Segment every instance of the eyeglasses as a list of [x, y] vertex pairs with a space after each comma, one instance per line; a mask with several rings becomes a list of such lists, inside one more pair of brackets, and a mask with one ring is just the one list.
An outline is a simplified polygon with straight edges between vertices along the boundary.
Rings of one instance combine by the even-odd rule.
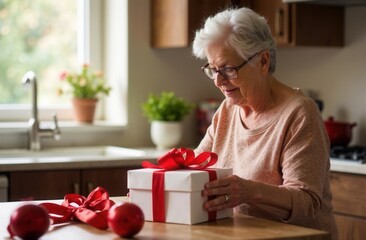
[[243, 63], [236, 67], [224, 67], [217, 70], [215, 68], [211, 68], [207, 67], [210, 65], [208, 63], [204, 65], [201, 69], [205, 74], [207, 77], [213, 80], [215, 80], [218, 72], [223, 78], [228, 80], [237, 78], [238, 74], [238, 71], [253, 58], [259, 53], [255, 53], [254, 55], [248, 58], [249, 59], [243, 62]]

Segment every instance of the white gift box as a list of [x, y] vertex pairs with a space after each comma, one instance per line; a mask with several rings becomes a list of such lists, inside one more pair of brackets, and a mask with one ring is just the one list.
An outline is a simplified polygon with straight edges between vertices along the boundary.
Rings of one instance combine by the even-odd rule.
[[[208, 212], [203, 207], [204, 202], [207, 201], [207, 197], [202, 196], [202, 192], [205, 183], [209, 182], [209, 172], [202, 170], [193, 170], [181, 169], [183, 170], [167, 171], [164, 174], [165, 216], [165, 222], [185, 224], [194, 224], [208, 221], [209, 219]], [[145, 220], [149, 221], [153, 221], [152, 206], [152, 187], [153, 171], [161, 171], [161, 169], [157, 169], [145, 168], [147, 169], [128, 170], [128, 183], [130, 202], [137, 204], [142, 210], [145, 216]], [[207, 168], [216, 171], [217, 179], [219, 179], [232, 174], [232, 169]], [[234, 211], [230, 208], [222, 210], [216, 212], [216, 219], [231, 217]]]

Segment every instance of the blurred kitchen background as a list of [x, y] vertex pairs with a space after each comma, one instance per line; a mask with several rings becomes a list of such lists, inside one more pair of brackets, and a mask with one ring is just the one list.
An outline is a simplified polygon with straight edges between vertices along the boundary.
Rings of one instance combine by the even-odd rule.
[[[61, 124], [62, 138], [59, 142], [49, 141], [45, 142], [43, 146], [92, 145], [112, 145], [128, 147], [138, 147], [153, 146], [150, 137], [150, 126], [147, 120], [142, 114], [141, 103], [145, 101], [149, 93], [159, 93], [163, 91], [174, 91], [178, 96], [198, 104], [205, 99], [222, 99], [222, 95], [215, 87], [212, 82], [206, 79], [199, 68], [206, 62], [197, 60], [192, 56], [190, 47], [171, 48], [163, 49], [151, 47], [151, 0], [129, 0], [127, 5], [117, 0], [108, 0], [100, 3], [104, 13], [103, 22], [104, 30], [125, 29], [128, 37], [126, 42], [104, 37], [101, 42], [104, 50], [101, 55], [99, 65], [109, 78], [122, 78], [120, 84], [127, 94], [122, 96], [111, 96], [106, 102], [109, 110], [105, 111], [107, 115], [116, 112], [120, 114], [110, 126], [101, 124], [96, 126], [70, 127], [67, 123]], [[352, 144], [366, 145], [366, 19], [366, 5], [359, 6], [346, 6], [344, 10], [344, 47], [279, 47], [278, 51], [276, 77], [290, 86], [298, 87], [306, 91], [313, 91], [324, 104], [322, 115], [324, 119], [333, 116], [336, 120], [357, 123], [353, 131]], [[26, 126], [22, 127], [14, 126], [8, 123], [0, 122], [0, 148], [27, 147]], [[182, 141], [182, 146], [195, 146], [200, 140], [195, 111], [184, 120], [184, 135]], [[114, 75], [113, 68], [121, 70], [119, 76]], [[124, 7], [129, 8], [119, 10]], [[117, 16], [117, 20], [112, 17]]]

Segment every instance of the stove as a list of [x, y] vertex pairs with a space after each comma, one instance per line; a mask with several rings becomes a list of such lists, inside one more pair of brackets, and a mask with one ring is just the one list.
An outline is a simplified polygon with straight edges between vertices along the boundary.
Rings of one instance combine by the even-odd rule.
[[363, 164], [366, 163], [366, 147], [358, 146], [333, 146], [332, 148], [331, 146], [330, 156], [332, 160], [336, 160], [351, 161], [357, 163]]

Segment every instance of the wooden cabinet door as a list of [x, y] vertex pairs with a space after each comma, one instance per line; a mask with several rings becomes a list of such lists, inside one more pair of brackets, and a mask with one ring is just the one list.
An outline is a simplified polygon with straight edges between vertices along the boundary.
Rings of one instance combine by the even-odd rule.
[[359, 218], [355, 217], [336, 214], [335, 213], [335, 218], [338, 229], [339, 237], [340, 240], [344, 239], [345, 240], [349, 239], [350, 240], [361, 240], [365, 239], [366, 233], [366, 219]]
[[151, 3], [151, 46], [157, 48], [184, 47], [188, 45], [188, 6], [187, 1], [178, 0], [174, 1], [164, 0], [152, 0]]
[[82, 193], [86, 196], [94, 189], [97, 187], [102, 187], [107, 190], [110, 196], [123, 196], [127, 195], [128, 191], [127, 186], [127, 171], [131, 169], [142, 168], [139, 166], [134, 167], [127, 167], [111, 168], [95, 169], [81, 170], [81, 180], [82, 178], [81, 185]]
[[78, 188], [80, 180], [79, 170], [47, 170], [42, 171], [32, 171], [10, 172], [9, 175], [9, 197], [10, 201], [29, 200], [61, 199], [68, 193], [77, 193], [79, 192]]
[[366, 235], [366, 190], [364, 187], [366, 183], [366, 176], [363, 175], [333, 172], [331, 174], [331, 188], [333, 196], [333, 199], [332, 203], [334, 208], [335, 217], [339, 233], [339, 239], [350, 239], [355, 240], [360, 239], [364, 239]]
[[298, 3], [300, 4], [291, 4], [291, 44], [298, 46], [331, 46], [335, 47], [344, 46], [344, 7], [340, 6], [332, 6]]
[[266, 18], [276, 41], [279, 46], [344, 46], [344, 7], [338, 6], [330, 6], [313, 4], [293, 3], [290, 4], [284, 3], [280, 0], [252, 0], [250, 6], [255, 11]]
[[289, 4], [283, 3], [282, 0], [270, 0], [272, 1], [264, 0], [252, 0], [250, 7], [259, 14], [265, 17], [271, 29], [272, 34], [275, 39], [279, 45], [286, 45], [291, 42], [290, 33], [290, 19]]
[[333, 200], [332, 202], [335, 212], [350, 215], [362, 217], [366, 218], [366, 187], [365, 189], [366, 181], [366, 176], [364, 175], [353, 174], [332, 172], [331, 175], [331, 188], [333, 196]]

